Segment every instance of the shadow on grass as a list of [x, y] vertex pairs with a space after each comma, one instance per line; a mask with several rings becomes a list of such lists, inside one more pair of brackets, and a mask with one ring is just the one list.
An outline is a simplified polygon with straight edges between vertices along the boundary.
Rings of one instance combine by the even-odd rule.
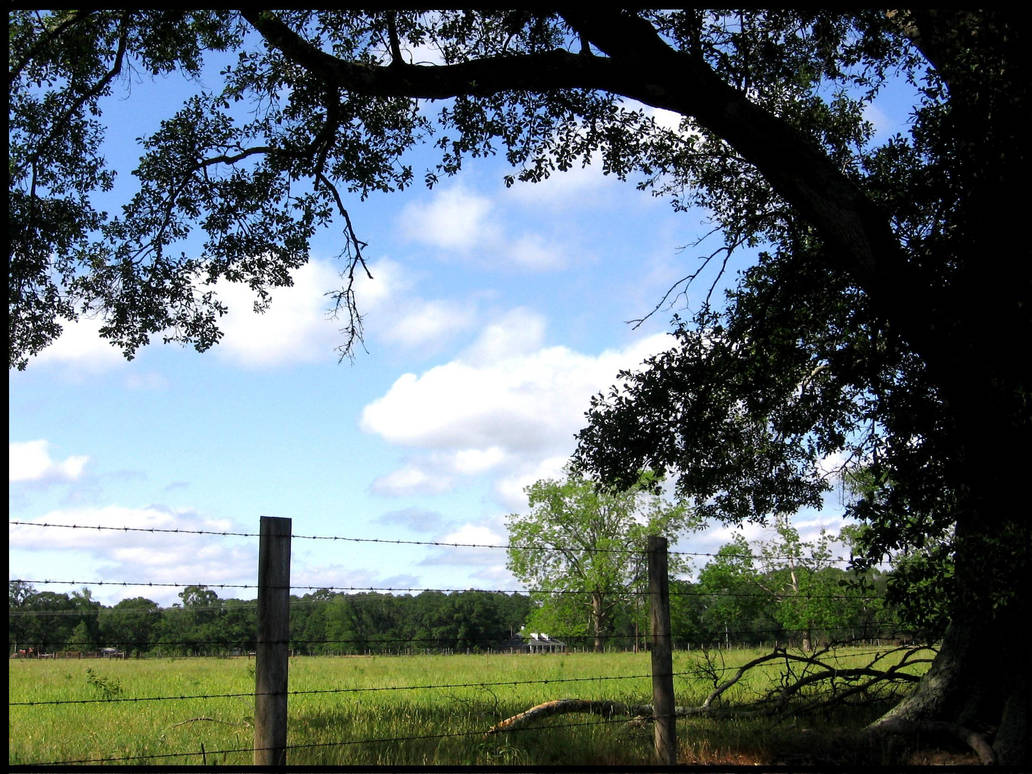
[[527, 709], [523, 706], [498, 702], [451, 697], [435, 702], [395, 702], [388, 706], [352, 702], [335, 708], [314, 707], [291, 712], [288, 758], [292, 765], [509, 765], [642, 765], [650, 762], [652, 739], [651, 725], [629, 722], [627, 718], [607, 719], [590, 716], [560, 717], [517, 732], [486, 735], [487, 729], [500, 720]]

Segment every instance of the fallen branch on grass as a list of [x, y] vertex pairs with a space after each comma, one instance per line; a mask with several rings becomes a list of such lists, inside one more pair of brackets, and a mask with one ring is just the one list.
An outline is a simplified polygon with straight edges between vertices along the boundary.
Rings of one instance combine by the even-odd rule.
[[[918, 676], [902, 671], [906, 667], [931, 661], [916, 654], [929, 649], [921, 647], [902, 647], [878, 654], [866, 666], [842, 668], [829, 664], [825, 657], [829, 648], [809, 654], [794, 654], [778, 648], [739, 667], [729, 679], [718, 683], [719, 671], [710, 660], [699, 672], [714, 680], [714, 688], [698, 707], [675, 707], [675, 717], [712, 717], [718, 715], [753, 716], [791, 713], [804, 714], [824, 709], [852, 697], [888, 687], [892, 689], [918, 682]], [[567, 713], [587, 713], [605, 717], [624, 716], [634, 719], [651, 720], [654, 713], [652, 704], [633, 704], [613, 701], [566, 698], [544, 702], [495, 724], [486, 733], [493, 734], [517, 730], [544, 718]], [[917, 734], [957, 739], [968, 746], [985, 766], [995, 763], [995, 755], [986, 735], [956, 723], [934, 720], [907, 720], [899, 718], [882, 718], [865, 729], [865, 736], [897, 735], [910, 736]], [[722, 695], [756, 667], [772, 661], [784, 661], [785, 669], [779, 685], [751, 704], [735, 706], [718, 703]], [[820, 684], [829, 686], [826, 694], [801, 706], [790, 702], [805, 690]], [[883, 668], [877, 666], [902, 650], [903, 655], [898, 662]]]
[[192, 718], [176, 723], [168, 728], [173, 728], [195, 722], [204, 721], [213, 722], [236, 727], [244, 727], [244, 724], [233, 723], [206, 716], [200, 716], [198, 717]]
[[[907, 649], [899, 663], [884, 669], [874, 667], [889, 654], [881, 652], [868, 666], [840, 669], [821, 661], [830, 648], [807, 655], [792, 654], [783, 648], [776, 648], [770, 653], [753, 659], [739, 667], [730, 678], [718, 684], [716, 679], [714, 688], [700, 705], [695, 707], [675, 707], [675, 717], [698, 717], [720, 715], [742, 716], [764, 714], [776, 714], [788, 711], [789, 701], [803, 689], [824, 682], [831, 685], [831, 693], [825, 700], [811, 703], [805, 709], [811, 711], [885, 684], [911, 683], [917, 680], [916, 676], [900, 671], [902, 667], [923, 661], [912, 657], [918, 649]], [[599, 715], [604, 717], [627, 716], [633, 718], [652, 719], [654, 707], [650, 704], [631, 704], [613, 701], [565, 698], [541, 703], [495, 724], [485, 733], [490, 734], [517, 730], [540, 719], [562, 714], [583, 713]], [[752, 704], [737, 706], [717, 704], [722, 695], [739, 682], [754, 668], [772, 661], [784, 661], [787, 669], [780, 685]], [[793, 664], [805, 666], [801, 674], [793, 673]], [[708, 675], [717, 675], [717, 670], [710, 663]], [[841, 685], [844, 681], [848, 686], [844, 691]]]
[[490, 734], [516, 730], [534, 721], [557, 714], [576, 713], [588, 713], [610, 717], [614, 715], [643, 716], [651, 717], [652, 705], [631, 705], [619, 702], [577, 699], [559, 699], [542, 703], [493, 725], [486, 733]]

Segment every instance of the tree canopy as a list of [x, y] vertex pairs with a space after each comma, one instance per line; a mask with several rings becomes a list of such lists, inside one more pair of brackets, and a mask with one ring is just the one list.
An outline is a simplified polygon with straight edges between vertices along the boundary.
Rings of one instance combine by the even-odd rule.
[[[588, 162], [672, 200], [675, 207], [706, 206], [725, 240], [716, 262], [743, 246], [763, 247], [762, 259], [741, 276], [725, 310], [703, 308], [674, 323], [682, 344], [594, 405], [581, 445], [580, 463], [607, 481], [632, 482], [643, 468], [669, 471], [683, 494], [731, 520], [759, 519], [813, 500], [822, 488], [813, 465], [835, 452], [870, 472], [872, 482], [850, 511], [865, 525], [859, 549], [866, 561], [936, 543], [949, 563], [949, 627], [931, 675], [894, 715], [895, 721], [933, 719], [996, 729], [995, 750], [1002, 761], [1027, 760], [1029, 671], [1011, 635], [1027, 616], [1030, 532], [1021, 481], [1032, 422], [1027, 361], [1020, 346], [1032, 337], [1032, 268], [1022, 249], [1023, 188], [1028, 176], [1028, 30], [1013, 10], [631, 10], [587, 8], [555, 11], [74, 10], [9, 12], [9, 366], [22, 367], [80, 313], [100, 313], [106, 335], [129, 356], [154, 336], [207, 348], [218, 340], [222, 307], [212, 287], [220, 279], [249, 284], [263, 301], [305, 261], [314, 230], [334, 226], [344, 235], [338, 306], [344, 318], [343, 353], [362, 336], [354, 280], [365, 259], [345, 202], [459, 172], [467, 158], [502, 152], [518, 179], [534, 181]], [[199, 89], [142, 144], [136, 189], [117, 214], [98, 210], [95, 198], [115, 181], [102, 156], [103, 103], [131, 72], [196, 74], [212, 51], [228, 60], [216, 89]], [[891, 77], [905, 79], [921, 92], [909, 131], [873, 148], [863, 109]], [[434, 168], [415, 170], [405, 153], [428, 142], [440, 152]], [[684, 116], [677, 133], [660, 127], [642, 106], [667, 109]], [[989, 664], [1014, 664], [1015, 678], [1000, 682]]]
[[[657, 482], [651, 474], [643, 474], [633, 486], [618, 492], [600, 490], [592, 481], [576, 475], [568, 475], [562, 480], [543, 479], [526, 488], [530, 512], [508, 515], [506, 522], [509, 534], [508, 569], [532, 590], [531, 596], [540, 606], [529, 623], [532, 628], [559, 626], [564, 636], [578, 635], [592, 637], [595, 650], [601, 650], [612, 631], [618, 611], [629, 603], [635, 593], [642, 594], [647, 576], [644, 548], [648, 535], [663, 535], [674, 539], [701, 524], [683, 503], [672, 502], [653, 490]], [[676, 560], [671, 563], [671, 571], [685, 570]]]

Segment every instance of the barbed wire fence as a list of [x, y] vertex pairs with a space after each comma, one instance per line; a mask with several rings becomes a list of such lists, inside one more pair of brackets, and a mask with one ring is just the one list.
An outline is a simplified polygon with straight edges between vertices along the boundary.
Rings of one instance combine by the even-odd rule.
[[[317, 535], [291, 535], [290, 520], [262, 517], [262, 531], [255, 533], [224, 531], [96, 526], [11, 521], [10, 525], [119, 532], [142, 532], [260, 538], [258, 584], [191, 584], [164, 582], [120, 581], [35, 580], [12, 579], [10, 583], [98, 586], [256, 589], [257, 635], [255, 645], [255, 691], [243, 693], [145, 696], [8, 702], [10, 709], [75, 704], [139, 703], [204, 699], [253, 698], [255, 702], [255, 742], [251, 748], [201, 751], [200, 756], [252, 752], [258, 765], [285, 765], [287, 751], [319, 747], [469, 736], [483, 732], [462, 732], [296, 745], [286, 744], [288, 696], [497, 687], [602, 681], [653, 679], [657, 762], [676, 763], [672, 711], [660, 712], [661, 706], [674, 707], [672, 678], [690, 674], [673, 672], [670, 656], [672, 645], [669, 623], [669, 596], [709, 596], [713, 593], [668, 589], [666, 571], [667, 548], [665, 538], [647, 551], [651, 567], [662, 566], [653, 580], [667, 588], [636, 592], [652, 600], [653, 630], [649, 649], [654, 653], [651, 674], [532, 680], [290, 690], [286, 681], [291, 644], [355, 645], [368, 640], [340, 639], [305, 640], [290, 636], [289, 608], [326, 601], [290, 599], [290, 590], [362, 593], [462, 592], [475, 591], [510, 594], [584, 594], [576, 591], [540, 589], [441, 589], [345, 586], [291, 586], [289, 568], [291, 538], [366, 543], [424, 545], [438, 547], [511, 549], [513, 545], [401, 540]], [[197, 757], [197, 751], [177, 753], [40, 762], [31, 765], [70, 765]], [[83, 615], [83, 610], [9, 610], [10, 616]], [[521, 731], [599, 725], [616, 722], [608, 718], [598, 721], [523, 727]], [[196, 645], [198, 640], [158, 641], [146, 645]], [[220, 609], [240, 609], [239, 600], [223, 600]], [[714, 557], [718, 554], [699, 552], [668, 552], [687, 556]], [[596, 549], [598, 552], [641, 553], [640, 549]], [[725, 596], [763, 597], [767, 594], [731, 592]], [[185, 607], [157, 608], [161, 613], [190, 611]], [[828, 599], [855, 599], [856, 595], [822, 595]], [[573, 640], [594, 635], [571, 634], [555, 636]], [[665, 631], [656, 632], [657, 622], [666, 615]], [[396, 638], [396, 644], [413, 643], [420, 638]], [[523, 546], [539, 550], [562, 550], [547, 546]], [[440, 638], [421, 638], [425, 643], [441, 642]], [[741, 558], [763, 558], [744, 553]], [[210, 644], [225, 644], [223, 639]]]

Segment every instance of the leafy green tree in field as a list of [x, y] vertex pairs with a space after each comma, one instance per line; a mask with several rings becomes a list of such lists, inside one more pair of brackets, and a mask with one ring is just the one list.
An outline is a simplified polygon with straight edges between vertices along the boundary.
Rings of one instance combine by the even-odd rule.
[[415, 637], [421, 642], [417, 643], [420, 647], [432, 649], [443, 647], [450, 647], [447, 643], [451, 640], [449, 627], [446, 620], [447, 600], [447, 593], [436, 591], [424, 591], [416, 597], [417, 604], [412, 615], [412, 622], [415, 627]]
[[792, 636], [799, 636], [803, 650], [810, 651], [816, 643], [815, 638], [819, 632], [841, 632], [847, 630], [847, 625], [862, 602], [839, 585], [831, 560], [830, 544], [834, 537], [823, 530], [814, 542], [803, 541], [788, 519], [779, 517], [776, 524], [778, 538], [761, 544], [760, 548], [762, 573], [755, 582], [758, 587], [768, 593], [774, 601], [774, 618]]
[[722, 546], [699, 573], [697, 590], [702, 596], [703, 610], [699, 618], [708, 642], [749, 643], [770, 637], [755, 637], [754, 631], [768, 629], [771, 621], [768, 602], [755, 583], [758, 573], [753, 557], [753, 551], [742, 534], [736, 534], [730, 542]]
[[[530, 510], [525, 514], [510, 514], [506, 520], [509, 535], [508, 568], [519, 580], [534, 589], [531, 595], [540, 605], [530, 622], [549, 623], [570, 636], [583, 631], [594, 639], [594, 650], [601, 650], [612, 628], [617, 607], [629, 604], [634, 591], [641, 592], [646, 579], [645, 546], [649, 535], [666, 535], [672, 540], [699, 524], [683, 503], [670, 502], [654, 491], [656, 480], [646, 473], [634, 486], [620, 493], [600, 490], [592, 481], [569, 473], [564, 480], [541, 480], [526, 488]], [[678, 557], [672, 555], [669, 567], [674, 575], [681, 569]]]
[[70, 638], [70, 642], [77, 643], [73, 649], [92, 651], [97, 650], [100, 637], [99, 614], [101, 607], [100, 603], [92, 599], [92, 591], [86, 586], [77, 591], [73, 591], [71, 595], [72, 602], [81, 615], [76, 631], [81, 635], [81, 639]]
[[112, 607], [101, 609], [99, 618], [101, 639], [105, 645], [119, 648], [128, 654], [140, 654], [150, 650], [154, 630], [160, 619], [159, 607], [156, 602], [142, 597], [122, 599]]
[[296, 599], [291, 599], [290, 631], [291, 647], [307, 654], [324, 654], [334, 652], [331, 645], [326, 642], [326, 603], [335, 595], [327, 589], [320, 589]]
[[[9, 366], [22, 367], [60, 334], [62, 324], [92, 310], [103, 316], [102, 333], [131, 356], [155, 335], [206, 349], [218, 341], [222, 304], [212, 288], [221, 279], [249, 284], [262, 302], [306, 260], [315, 231], [334, 226], [342, 236], [343, 279], [335, 294], [344, 320], [343, 354], [362, 336], [354, 283], [366, 260], [346, 203], [461, 171], [465, 159], [501, 152], [514, 169], [504, 182], [536, 181], [588, 162], [670, 200], [676, 208], [706, 207], [725, 242], [707, 260], [717, 266], [744, 245], [764, 250], [757, 264], [741, 274], [722, 314], [707, 308], [674, 323], [680, 344], [595, 406], [581, 440], [581, 461], [594, 478], [627, 485], [644, 469], [673, 472], [680, 493], [710, 514], [736, 524], [816, 504], [823, 486], [816, 463], [834, 452], [872, 469], [890, 486], [851, 505], [851, 515], [869, 526], [855, 559], [872, 567], [889, 553], [939, 542], [913, 582], [947, 587], [942, 649], [927, 678], [884, 719], [886, 725], [930, 720], [993, 729], [993, 752], [1001, 762], [1029, 763], [1031, 676], [1019, 634], [1029, 617], [1030, 533], [1021, 450], [1032, 446], [1032, 387], [1022, 345], [1032, 339], [1032, 263], [1026, 260], [1024, 188], [1029, 177], [1029, 29], [1016, 6], [1005, 9], [820, 10], [746, 9], [731, 11], [584, 8], [503, 11], [146, 9], [9, 11]], [[221, 75], [198, 79], [195, 92], [141, 143], [136, 179], [118, 211], [97, 203], [117, 178], [102, 156], [104, 100], [119, 99], [132, 73], [197, 75], [211, 53], [222, 58]], [[894, 77], [918, 93], [908, 129], [875, 146], [865, 108]], [[430, 169], [415, 169], [407, 152], [429, 142], [440, 154]], [[680, 132], [664, 128], [641, 104], [681, 115]], [[415, 49], [435, 52], [437, 63], [414, 63]]]
[[221, 624], [223, 609], [217, 593], [203, 585], [191, 585], [185, 587], [178, 595], [182, 601], [181, 605], [175, 605], [164, 612], [157, 633], [158, 639], [171, 644], [167, 648], [173, 652], [200, 655], [210, 653], [220, 649], [223, 644], [223, 630]]
[[28, 635], [28, 623], [25, 616], [20, 614], [28, 598], [36, 592], [33, 585], [20, 581], [9, 581], [9, 649], [12, 653], [18, 649], [25, 649]]
[[830, 547], [835, 537], [824, 531], [813, 541], [803, 541], [788, 519], [779, 517], [776, 526], [777, 538], [750, 545], [740, 533], [719, 550], [699, 574], [698, 590], [707, 595], [704, 619], [711, 640], [720, 639], [721, 631], [729, 642], [795, 641], [809, 652], [820, 641], [872, 638], [894, 630], [884, 608], [884, 583], [881, 597], [868, 574], [848, 572], [833, 565]]
[[85, 620], [80, 620], [70, 634], [67, 642], [63, 644], [62, 649], [67, 650], [89, 652], [97, 651], [100, 647], [92, 632], [90, 627]]
[[31, 647], [38, 653], [52, 652], [62, 648], [69, 640], [74, 629], [80, 623], [79, 608], [68, 595], [47, 591], [36, 591], [30, 584], [12, 583], [9, 587], [9, 633], [11, 649], [26, 650]]
[[257, 629], [257, 601], [253, 600], [225, 599], [223, 603], [223, 613], [220, 623], [220, 638], [224, 649], [228, 651], [237, 650], [254, 650], [256, 645]]

